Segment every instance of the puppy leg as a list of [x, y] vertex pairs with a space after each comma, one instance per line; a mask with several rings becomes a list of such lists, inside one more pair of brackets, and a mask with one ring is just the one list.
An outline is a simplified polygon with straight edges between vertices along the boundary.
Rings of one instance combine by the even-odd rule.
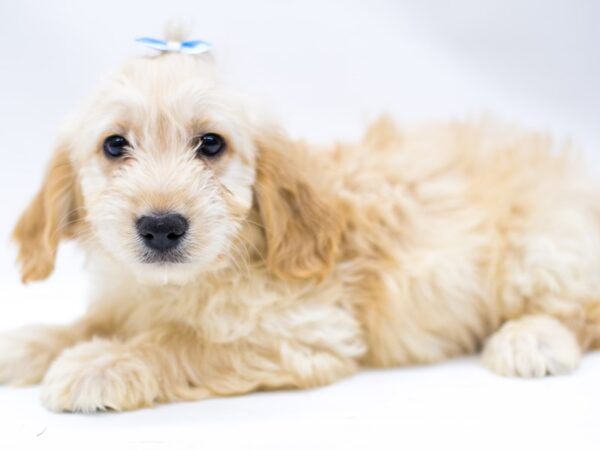
[[280, 312], [272, 317], [264, 316], [261, 327], [243, 339], [228, 343], [207, 343], [203, 351], [200, 378], [201, 385], [214, 395], [237, 395], [261, 389], [308, 388], [325, 385], [352, 374], [358, 369], [359, 362], [364, 358], [367, 349], [360, 325], [349, 312], [341, 307], [318, 305], [301, 305], [287, 312]]
[[188, 330], [182, 325], [151, 330], [125, 341], [114, 339], [97, 338], [77, 345], [63, 352], [54, 362], [46, 374], [42, 383], [42, 401], [49, 409], [57, 411], [91, 412], [106, 410], [130, 410], [150, 406], [156, 402], [162, 402], [183, 398], [179, 393], [180, 389], [188, 388], [195, 378], [199, 359], [201, 345], [195, 332]]
[[88, 412], [111, 409], [121, 411], [150, 406], [155, 403], [179, 400], [194, 400], [217, 395], [234, 395], [265, 388], [310, 387], [325, 384], [353, 373], [357, 368], [357, 357], [364, 352], [364, 347], [351, 343], [344, 343], [345, 347], [336, 349], [285, 340], [278, 341], [274, 336], [259, 336], [226, 344], [203, 343], [198, 334], [192, 330], [182, 330], [183, 326], [173, 326], [150, 331], [125, 342], [105, 339], [96, 339], [76, 346], [66, 351], [54, 362], [43, 380], [42, 401], [50, 410]]
[[272, 348], [265, 348], [255, 344], [213, 345], [205, 351], [202, 375], [202, 385], [214, 395], [222, 396], [237, 395], [259, 390], [290, 388], [311, 388], [325, 385], [355, 373], [358, 368], [358, 352], [354, 355], [340, 353], [334, 349], [320, 348], [289, 341]]
[[501, 375], [507, 376], [536, 377], [568, 373], [574, 370], [578, 366], [582, 351], [573, 332], [558, 320], [550, 316], [544, 315], [529, 315], [507, 322], [494, 334], [489, 338], [485, 345], [482, 356], [482, 363], [491, 370]]
[[39, 383], [52, 362], [64, 349], [73, 345], [79, 340], [85, 338], [89, 333], [87, 328], [82, 322], [73, 326], [32, 326], [6, 333], [0, 334], [0, 383], [18, 385], [22, 386]]
[[0, 382], [16, 385], [26, 385], [39, 383], [50, 364], [63, 348], [69, 346], [72, 342], [67, 331], [59, 327], [33, 326], [0, 335]]
[[94, 336], [104, 336], [110, 334], [114, 327], [113, 319], [110, 315], [103, 312], [94, 310], [73, 324], [65, 326], [47, 326], [41, 325], [31, 326], [0, 334], [0, 384], [11, 384], [21, 386], [39, 383], [53, 361], [60, 355], [63, 350], [72, 346], [81, 341], [87, 340]]

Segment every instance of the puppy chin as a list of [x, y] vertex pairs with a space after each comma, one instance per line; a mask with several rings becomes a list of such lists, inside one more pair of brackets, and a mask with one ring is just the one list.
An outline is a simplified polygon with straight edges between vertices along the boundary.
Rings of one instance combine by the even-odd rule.
[[145, 262], [138, 260], [133, 264], [132, 271], [137, 282], [144, 285], [151, 286], [180, 286], [201, 280], [208, 275], [225, 269], [229, 267], [228, 260], [222, 253], [214, 257], [207, 255], [203, 258], [190, 258], [183, 262]]
[[165, 262], [163, 263], [137, 263], [133, 269], [133, 273], [137, 282], [141, 284], [152, 286], [159, 286], [174, 285], [179, 286], [187, 284], [198, 278], [199, 274], [203, 273], [202, 265], [189, 263], [171, 263]]
[[[93, 247], [96, 263], [95, 271], [105, 273], [106, 279], [117, 278], [135, 282], [145, 286], [180, 286], [199, 281], [207, 274], [217, 272], [229, 267], [225, 241], [216, 238], [212, 240], [211, 245], [201, 246], [202, 251], [194, 253], [184, 247], [173, 255], [154, 256], [146, 249], [142, 247], [127, 245], [127, 240], [119, 246], [112, 245]], [[112, 244], [111, 240], [106, 241]]]

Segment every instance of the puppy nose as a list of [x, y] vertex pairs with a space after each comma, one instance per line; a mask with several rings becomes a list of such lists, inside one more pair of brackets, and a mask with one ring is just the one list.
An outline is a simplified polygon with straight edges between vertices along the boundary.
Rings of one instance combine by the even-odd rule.
[[157, 251], [166, 251], [177, 246], [181, 239], [186, 233], [189, 227], [188, 221], [182, 215], [170, 213], [171, 214], [153, 215], [141, 216], [136, 222], [136, 227], [139, 235], [143, 240], [146, 246]]

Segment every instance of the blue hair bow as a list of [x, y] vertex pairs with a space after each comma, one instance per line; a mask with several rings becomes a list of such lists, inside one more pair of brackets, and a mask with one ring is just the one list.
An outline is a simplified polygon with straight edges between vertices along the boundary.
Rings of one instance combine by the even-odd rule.
[[189, 54], [201, 54], [211, 49], [211, 44], [205, 41], [199, 40], [191, 40], [178, 42], [176, 41], [169, 41], [148, 37], [142, 37], [135, 40], [145, 46], [163, 52], [167, 52]]

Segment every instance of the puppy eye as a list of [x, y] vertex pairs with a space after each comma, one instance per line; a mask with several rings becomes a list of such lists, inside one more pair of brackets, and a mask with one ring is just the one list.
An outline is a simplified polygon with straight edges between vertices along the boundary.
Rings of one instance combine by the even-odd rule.
[[217, 156], [224, 151], [226, 146], [223, 137], [217, 134], [213, 133], [208, 133], [199, 137], [199, 142], [196, 148], [197, 153], [202, 156], [213, 158]]
[[122, 157], [130, 143], [122, 136], [118, 135], [111, 135], [104, 140], [103, 147], [103, 151], [107, 157], [113, 159]]

